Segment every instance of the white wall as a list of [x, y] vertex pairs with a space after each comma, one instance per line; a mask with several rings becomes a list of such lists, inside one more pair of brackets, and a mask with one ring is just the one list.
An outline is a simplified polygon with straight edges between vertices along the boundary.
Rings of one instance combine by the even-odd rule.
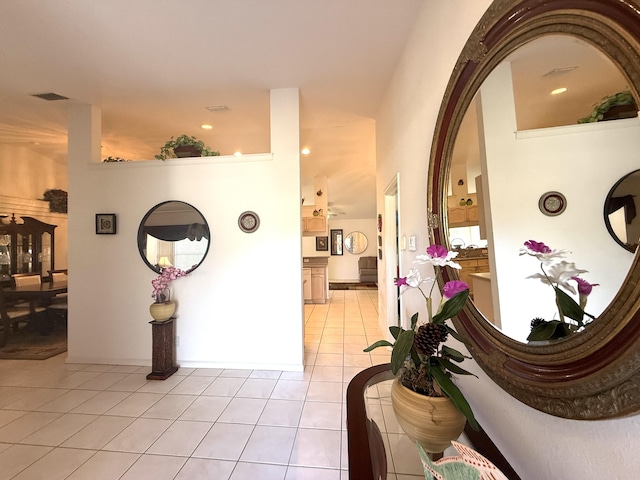
[[2, 185], [2, 195], [17, 197], [27, 199], [42, 199], [44, 192], [49, 189], [58, 189], [67, 190], [67, 174], [66, 167], [60, 163], [33, 150], [26, 147], [5, 144], [0, 146], [0, 181]]
[[[428, 245], [426, 226], [427, 165], [435, 122], [446, 85], [456, 60], [471, 31], [489, 4], [490, 0], [449, 0], [426, 4], [389, 87], [384, 103], [377, 116], [377, 170], [378, 211], [382, 211], [383, 202], [382, 193], [390, 178], [399, 171], [402, 182], [400, 219], [404, 234], [412, 231], [418, 236], [418, 254]], [[564, 420], [534, 410], [511, 397], [498, 387], [471, 361], [466, 361], [464, 366], [477, 372], [479, 378], [463, 378], [458, 382], [472, 405], [479, 421], [523, 479], [549, 479], [568, 480], [606, 478], [634, 479], [640, 467], [640, 459], [636, 453], [640, 445], [637, 434], [640, 424], [639, 416], [615, 420], [587, 421]], [[424, 311], [423, 301], [405, 295], [404, 304], [407, 312]], [[401, 251], [401, 274], [406, 274], [414, 257], [412, 252]], [[614, 161], [602, 162], [602, 170], [608, 170]], [[581, 178], [581, 170], [575, 170], [576, 182]], [[387, 282], [394, 275], [386, 273]], [[387, 310], [381, 305], [380, 313]]]
[[[523, 342], [529, 333], [531, 318], [540, 317], [550, 320], [558, 317], [554, 293], [550, 286], [526, 277], [540, 272], [540, 262], [529, 256], [518, 257], [518, 251], [528, 239], [544, 242], [552, 248], [570, 250], [565, 260], [576, 263], [577, 268], [589, 270], [580, 276], [590, 282], [599, 284], [592, 292], [585, 310], [595, 316], [600, 315], [617, 293], [629, 270], [634, 256], [615, 242], [607, 230], [603, 214], [605, 200], [611, 188], [622, 176], [640, 167], [640, 118], [548, 128], [515, 133], [516, 127], [510, 65], [504, 62], [482, 83], [481, 98], [487, 163], [485, 179], [488, 184], [493, 241], [488, 244], [495, 252], [496, 271], [494, 277], [500, 296], [500, 312], [504, 333]], [[560, 191], [567, 199], [567, 209], [559, 216], [545, 216], [538, 209], [538, 198], [547, 191]]]
[[14, 213], [18, 216], [30, 216], [46, 223], [57, 225], [55, 232], [55, 268], [67, 268], [67, 214], [49, 212], [49, 202], [42, 200], [44, 192], [49, 189], [59, 189], [67, 191], [68, 187], [66, 166], [27, 147], [6, 144], [0, 146], [0, 214], [9, 215]]
[[343, 240], [350, 233], [358, 231], [363, 233], [367, 238], [368, 243], [365, 251], [359, 255], [355, 255], [351, 253], [343, 247], [343, 256], [335, 255], [329, 257], [329, 282], [359, 282], [358, 265], [358, 259], [363, 256], [374, 256], [377, 258], [378, 253], [377, 224], [377, 219], [361, 219], [339, 220], [332, 218], [329, 222], [329, 229], [343, 229]]
[[[200, 267], [172, 284], [172, 298], [177, 299], [177, 363], [183, 366], [196, 366], [301, 370], [303, 361], [303, 325], [298, 118], [298, 89], [272, 90], [271, 142], [273, 154], [213, 157], [118, 163], [96, 163], [100, 156], [86, 140], [92, 134], [86, 130], [89, 123], [99, 130], [99, 119], [90, 107], [80, 106], [71, 114], [69, 152], [70, 220], [70, 263], [69, 362], [81, 362], [149, 365], [151, 357], [151, 330], [148, 309], [151, 302], [151, 280], [157, 275], [144, 264], [137, 250], [136, 238], [139, 222], [148, 210], [164, 200], [182, 200], [198, 208], [210, 225], [211, 237], [208, 255]], [[95, 213], [117, 213], [117, 235], [94, 235]], [[255, 211], [260, 217], [260, 228], [252, 234], [243, 233], [237, 226], [238, 215], [247, 210]]]

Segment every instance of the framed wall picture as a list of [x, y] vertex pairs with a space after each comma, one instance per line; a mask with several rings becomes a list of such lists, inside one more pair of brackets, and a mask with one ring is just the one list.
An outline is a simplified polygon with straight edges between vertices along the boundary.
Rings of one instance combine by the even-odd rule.
[[96, 214], [95, 226], [96, 230], [96, 234], [116, 234], [116, 214]]
[[330, 229], [331, 243], [331, 255], [343, 255], [343, 229]]
[[328, 237], [326, 236], [319, 236], [321, 237], [316, 237], [316, 251], [328, 251]]

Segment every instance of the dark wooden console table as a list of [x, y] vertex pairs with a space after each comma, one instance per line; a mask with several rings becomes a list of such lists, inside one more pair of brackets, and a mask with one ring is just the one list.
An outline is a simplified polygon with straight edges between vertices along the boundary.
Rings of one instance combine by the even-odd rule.
[[163, 380], [175, 373], [178, 369], [174, 361], [174, 348], [175, 342], [174, 323], [175, 317], [165, 321], [153, 321], [149, 322], [152, 326], [152, 372], [145, 377], [150, 380]]
[[[349, 384], [346, 392], [349, 472], [349, 480], [383, 480], [387, 478], [387, 460], [382, 435], [377, 425], [367, 414], [366, 397], [368, 387], [394, 378], [390, 364], [383, 364], [367, 368], [355, 376]], [[478, 432], [471, 429], [467, 423], [464, 434], [472, 444], [473, 448], [500, 469], [505, 476], [511, 480], [521, 480], [518, 475], [488, 436], [482, 429]]]

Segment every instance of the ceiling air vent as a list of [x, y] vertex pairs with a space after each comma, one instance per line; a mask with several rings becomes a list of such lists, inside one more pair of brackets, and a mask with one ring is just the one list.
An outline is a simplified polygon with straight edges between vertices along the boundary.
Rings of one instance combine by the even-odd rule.
[[544, 74], [543, 77], [552, 76], [554, 76], [566, 74], [578, 68], [578, 66], [566, 66], [568, 67], [563, 67], [555, 68]]
[[69, 98], [64, 96], [51, 92], [48, 93], [35, 94], [31, 96], [33, 96], [45, 100], [49, 101], [66, 100]]
[[229, 110], [229, 108], [225, 105], [212, 105], [214, 106], [204, 107], [208, 110], [212, 112], [221, 112]]

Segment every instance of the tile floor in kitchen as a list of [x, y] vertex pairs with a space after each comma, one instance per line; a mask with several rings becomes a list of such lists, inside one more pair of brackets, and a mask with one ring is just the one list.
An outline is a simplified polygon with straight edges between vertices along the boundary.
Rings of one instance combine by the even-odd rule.
[[[379, 349], [368, 355], [362, 348], [383, 337], [377, 325], [377, 290], [332, 291], [327, 305], [305, 305], [305, 347], [306, 367], [304, 372], [180, 368], [176, 374], [164, 381], [146, 381], [149, 367], [107, 365], [65, 364], [65, 354], [43, 361], [0, 360], [0, 480], [70, 479], [103, 480], [185, 479], [246, 480], [348, 480], [347, 437], [345, 422], [345, 390], [352, 377], [367, 366], [388, 362], [388, 352]], [[388, 449], [389, 480], [416, 480], [424, 478], [415, 448], [383, 411], [389, 407], [387, 393], [377, 390], [371, 395], [374, 404], [372, 416], [377, 417]]]

